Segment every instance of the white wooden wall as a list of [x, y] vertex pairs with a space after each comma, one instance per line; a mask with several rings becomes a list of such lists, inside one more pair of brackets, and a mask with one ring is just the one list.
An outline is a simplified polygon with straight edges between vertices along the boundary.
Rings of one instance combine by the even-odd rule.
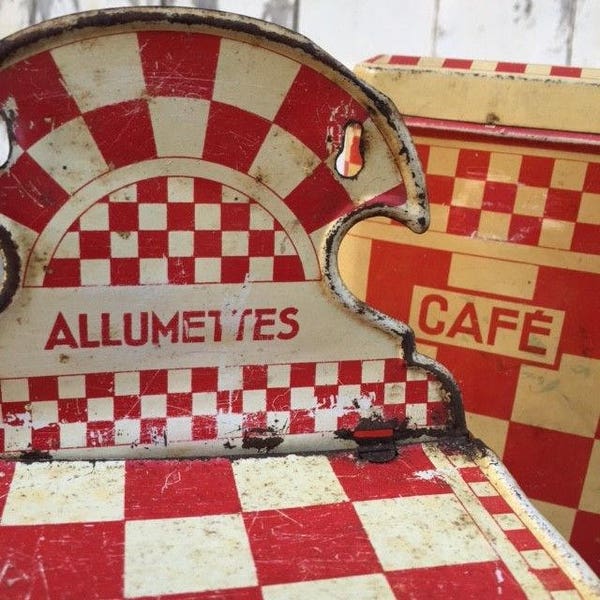
[[298, 30], [312, 39], [348, 66], [352, 66], [362, 59], [378, 54], [388, 53], [545, 63], [565, 65], [600, 67], [600, 0], [192, 0], [0, 0], [0, 38], [35, 21], [81, 10], [95, 9], [107, 6], [144, 5], [211, 6], [260, 18], [265, 15], [288, 26], [293, 26], [293, 4], [297, 3]]

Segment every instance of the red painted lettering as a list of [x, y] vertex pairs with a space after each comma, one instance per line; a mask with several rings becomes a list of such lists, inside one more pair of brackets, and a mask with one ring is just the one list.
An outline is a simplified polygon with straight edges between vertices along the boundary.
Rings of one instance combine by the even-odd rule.
[[[519, 317], [519, 312], [516, 310], [494, 306], [491, 311], [489, 331], [488, 333], [487, 344], [492, 345], [495, 343], [497, 331], [500, 328], [511, 330], [516, 330]], [[502, 320], [503, 317], [514, 319], [514, 321]]]
[[283, 340], [287, 340], [295, 338], [299, 331], [299, 325], [297, 320], [293, 318], [298, 314], [298, 309], [293, 307], [287, 307], [281, 311], [279, 316], [281, 323], [289, 327], [289, 331], [282, 331], [277, 334], [277, 338]]
[[149, 323], [149, 317], [147, 311], [139, 314], [140, 319], [139, 326], [139, 332], [137, 337], [134, 337], [133, 333], [132, 318], [132, 313], [124, 313], [124, 340], [126, 345], [131, 346], [141, 346], [148, 343]]
[[61, 312], [59, 312], [56, 319], [44, 348], [46, 350], [51, 350], [58, 346], [67, 346], [74, 349], [78, 348], [78, 345], [74, 335], [71, 331], [65, 318]]
[[175, 313], [168, 323], [164, 324], [156, 314], [152, 311], [152, 342], [155, 346], [160, 344], [160, 336], [165, 337], [170, 336], [170, 343], [177, 343], [179, 339], [179, 312]]
[[119, 339], [111, 339], [110, 322], [110, 313], [101, 313], [101, 342], [102, 346], [118, 346], [122, 345], [122, 341]]
[[437, 321], [434, 325], [430, 325], [427, 320], [428, 312], [431, 305], [437, 303], [441, 312], [446, 312], [448, 308], [448, 304], [446, 299], [439, 295], [432, 294], [424, 297], [421, 304], [419, 319], [419, 327], [424, 332], [431, 335], [438, 335], [444, 332], [444, 323], [441, 321]]
[[83, 348], [95, 348], [100, 346], [100, 340], [89, 340], [88, 321], [88, 316], [84, 314], [80, 314], [78, 320], [79, 325], [80, 347]]
[[537, 334], [545, 336], [549, 336], [551, 332], [551, 329], [534, 324], [535, 322], [551, 324], [553, 322], [553, 318], [544, 314], [542, 310], [538, 310], [533, 313], [526, 313], [524, 317], [524, 323], [520, 339], [519, 348], [520, 350], [541, 355], [545, 355], [547, 351], [547, 348], [537, 345], [530, 344], [530, 336], [533, 334]]
[[204, 319], [205, 315], [205, 311], [184, 311], [182, 314], [182, 325], [183, 329], [182, 336], [182, 342], [186, 343], [201, 342], [205, 341], [205, 336], [201, 335], [193, 335], [191, 330], [196, 329], [204, 328], [205, 324]]
[[467, 302], [458, 315], [455, 321], [448, 331], [447, 334], [448, 337], [454, 337], [460, 333], [471, 336], [479, 343], [483, 343], [483, 340], [474, 303], [472, 302]]
[[[274, 333], [268, 333], [264, 331], [264, 328], [275, 326], [275, 319], [269, 317], [276, 315], [277, 311], [275, 308], [267, 308], [265, 309], [255, 309], [255, 316], [256, 318], [253, 331], [253, 340], [257, 341], [260, 340], [271, 340], [275, 337]], [[269, 318], [266, 318], [268, 314]]]

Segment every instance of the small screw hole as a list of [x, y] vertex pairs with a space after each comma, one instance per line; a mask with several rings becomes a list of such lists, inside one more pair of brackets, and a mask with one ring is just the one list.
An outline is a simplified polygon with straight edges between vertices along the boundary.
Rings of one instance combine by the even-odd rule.
[[344, 134], [343, 145], [336, 159], [335, 166], [337, 173], [343, 177], [350, 178], [357, 176], [364, 166], [364, 159], [362, 153], [361, 142], [363, 129], [361, 124], [356, 122], [350, 122], [345, 126]]

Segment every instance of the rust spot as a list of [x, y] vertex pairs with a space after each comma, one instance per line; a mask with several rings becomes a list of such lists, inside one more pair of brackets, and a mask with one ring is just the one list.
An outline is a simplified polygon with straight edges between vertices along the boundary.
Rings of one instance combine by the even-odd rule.
[[255, 449], [259, 452], [263, 451], [267, 453], [275, 448], [285, 441], [282, 436], [276, 434], [280, 433], [273, 428], [253, 428], [244, 432], [243, 439], [242, 448], [247, 449]]
[[490, 112], [486, 115], [485, 122], [488, 125], [495, 125], [499, 123], [501, 119], [500, 118], [497, 114], [493, 112]]

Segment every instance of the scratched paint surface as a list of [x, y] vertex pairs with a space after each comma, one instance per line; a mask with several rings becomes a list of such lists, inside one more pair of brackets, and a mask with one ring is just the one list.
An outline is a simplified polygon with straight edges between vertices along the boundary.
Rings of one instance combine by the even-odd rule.
[[4, 463], [1, 468], [2, 505], [0, 509], [0, 595], [13, 598], [46, 597], [144, 598], [152, 596], [286, 599], [311, 597], [410, 598], [456, 597], [549, 598], [593, 598], [594, 586], [560, 539], [541, 532], [539, 517], [531, 517], [492, 457], [473, 448], [442, 449], [438, 443], [403, 446], [399, 459], [384, 465], [363, 464], [348, 454], [205, 460], [43, 463]]

